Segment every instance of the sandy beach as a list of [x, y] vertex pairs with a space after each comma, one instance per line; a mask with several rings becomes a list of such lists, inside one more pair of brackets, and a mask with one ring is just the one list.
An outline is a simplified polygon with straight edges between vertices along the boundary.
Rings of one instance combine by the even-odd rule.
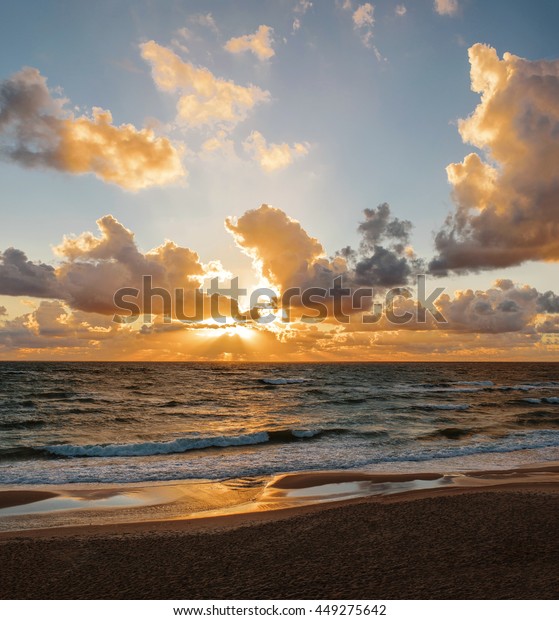
[[[437, 474], [374, 474], [350, 472], [325, 472], [279, 476], [265, 485], [237, 495], [236, 505], [229, 496], [224, 507], [170, 517], [161, 504], [143, 513], [145, 518], [123, 524], [107, 518], [102, 525], [85, 525], [77, 510], [64, 528], [53, 526], [53, 513], [43, 522], [48, 528], [5, 531], [0, 535], [1, 597], [8, 599], [124, 598], [177, 599], [273, 599], [308, 598], [312, 599], [471, 598], [557, 598], [559, 591], [559, 485], [557, 464], [505, 472], [476, 472], [463, 477], [461, 484]], [[16, 492], [0, 492], [1, 506], [17, 503]], [[20, 500], [30, 502], [50, 499], [22, 489]], [[396, 485], [419, 485], [410, 490]], [[166, 505], [182, 505], [177, 498]]]

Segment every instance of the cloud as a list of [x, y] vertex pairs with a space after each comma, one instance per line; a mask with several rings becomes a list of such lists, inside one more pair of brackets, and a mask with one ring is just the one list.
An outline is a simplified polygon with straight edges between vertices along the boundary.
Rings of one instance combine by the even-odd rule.
[[303, 287], [315, 282], [319, 270], [329, 268], [329, 262], [326, 258], [324, 249], [318, 240], [307, 233], [297, 221], [291, 218], [280, 209], [264, 204], [257, 209], [249, 210], [239, 218], [227, 217], [225, 224], [227, 230], [234, 236], [236, 243], [241, 250], [253, 259], [255, 267], [266, 279], [269, 283], [282, 291], [290, 287], [299, 286]]
[[307, 288], [312, 286], [330, 288], [336, 277], [343, 276], [344, 285], [353, 288], [361, 286], [384, 288], [406, 284], [420, 266], [407, 242], [411, 226], [409, 222], [390, 217], [389, 205], [381, 205], [376, 209], [365, 209], [365, 220], [359, 227], [362, 239], [357, 251], [348, 246], [329, 259], [321, 243], [305, 231], [299, 222], [291, 218], [280, 209], [264, 204], [260, 208], [248, 211], [239, 218], [226, 218], [226, 229], [232, 233], [239, 248], [253, 259], [255, 269], [272, 285], [283, 291], [291, 287]]
[[360, 32], [360, 36], [363, 43], [366, 47], [371, 48], [373, 47], [372, 41], [373, 37], [374, 15], [374, 7], [371, 3], [366, 3], [361, 5], [353, 12], [352, 17], [354, 25], [354, 29]]
[[292, 35], [301, 28], [301, 17], [305, 15], [310, 8], [314, 5], [308, 0], [299, 0], [295, 6], [293, 10], [298, 16], [294, 18], [292, 26]]
[[354, 12], [352, 17], [354, 24], [356, 28], [361, 28], [374, 25], [374, 7], [370, 3], [366, 3], [359, 6]]
[[12, 296], [28, 296], [42, 298], [55, 298], [61, 296], [61, 290], [53, 267], [43, 263], [34, 263], [28, 259], [23, 251], [13, 248], [9, 248], [0, 254], [0, 294]]
[[175, 288], [196, 289], [206, 274], [206, 268], [202, 265], [196, 252], [167, 241], [160, 246], [146, 253], [142, 253], [135, 243], [134, 234], [111, 215], [107, 215], [97, 221], [101, 236], [96, 236], [88, 232], [75, 237], [65, 237], [62, 243], [55, 248], [55, 253], [64, 260], [57, 269], [56, 275], [64, 294], [64, 299], [71, 307], [88, 312], [96, 312], [102, 314], [112, 314], [115, 310], [113, 296], [116, 291], [125, 287], [132, 287], [142, 290], [142, 276], [152, 276], [152, 286], [164, 288], [172, 292]]
[[7, 310], [4, 306], [0, 306], [0, 316], [6, 316], [7, 314]]
[[458, 127], [463, 141], [481, 150], [481, 154], [471, 152], [462, 162], [448, 165], [447, 173], [456, 207], [434, 239], [438, 255], [431, 264], [432, 271], [442, 273], [451, 270], [461, 272], [517, 265], [529, 260], [559, 261], [559, 171], [555, 163], [559, 160], [559, 61], [529, 61], [505, 52], [501, 60], [491, 46], [477, 44], [469, 49], [472, 90], [481, 94], [481, 101], [469, 118], [460, 121]]
[[295, 13], [300, 13], [298, 14], [304, 15], [313, 5], [313, 3], [309, 0], [299, 0], [293, 9]]
[[434, 0], [434, 10], [440, 15], [453, 16], [458, 13], [459, 7], [458, 0]]
[[501, 333], [521, 331], [527, 328], [531, 331], [538, 311], [539, 292], [530, 286], [514, 287], [504, 289], [497, 286], [486, 291], [474, 291], [470, 289], [462, 291], [456, 291], [453, 298], [444, 294], [437, 302], [437, 306], [448, 321], [446, 329], [458, 331], [467, 331], [479, 333]]
[[151, 65], [153, 79], [160, 90], [167, 92], [180, 92], [180, 97], [177, 104], [177, 120], [192, 127], [211, 126], [218, 124], [232, 127], [245, 119], [249, 112], [258, 104], [269, 101], [270, 93], [253, 85], [241, 86], [231, 81], [216, 77], [210, 70], [182, 60], [171, 50], [152, 41], [140, 45], [142, 57]]
[[237, 160], [238, 158], [236, 154], [233, 140], [229, 139], [227, 131], [219, 130], [214, 135], [203, 142], [201, 146], [202, 154], [206, 155], [210, 154], [221, 153], [231, 160]]
[[[55, 251], [60, 260], [56, 267], [29, 261], [22, 251], [11, 249], [0, 254], [0, 294], [47, 298], [25, 315], [0, 321], [0, 357], [103, 359], [215, 359], [225, 352], [239, 359], [375, 359], [410, 359], [414, 356], [442, 358], [510, 357], [551, 356], [550, 335], [559, 333], [559, 295], [500, 278], [489, 290], [464, 290], [442, 295], [434, 302], [448, 322], [438, 324], [429, 313], [425, 324], [414, 320], [397, 326], [385, 316], [376, 322], [364, 324], [359, 315], [371, 309], [366, 301], [361, 310], [343, 306], [351, 321], [343, 325], [332, 319], [332, 298], [323, 298], [329, 313], [325, 323], [319, 327], [300, 322], [237, 326], [216, 324], [209, 319], [209, 304], [205, 304], [206, 312], [194, 323], [179, 322], [175, 313], [166, 324], [162, 305], [154, 300], [149, 324], [137, 325], [112, 322], [114, 292], [123, 287], [143, 288], [142, 275], [152, 276], [152, 287], [185, 289], [186, 313], [191, 315], [201, 282], [223, 270], [216, 262], [204, 265], [194, 251], [169, 241], [148, 252], [141, 252], [130, 230], [109, 214], [98, 221], [99, 232], [65, 237]], [[391, 286], [409, 285], [420, 264], [409, 244], [412, 230], [411, 223], [393, 216], [386, 202], [373, 209], [366, 209], [358, 230], [361, 239], [356, 249], [346, 248], [333, 257], [328, 257], [322, 243], [281, 210], [267, 205], [245, 212], [240, 218], [227, 218], [225, 225], [242, 251], [252, 258], [255, 269], [279, 294], [290, 288], [331, 287], [335, 278], [341, 276], [345, 288], [364, 286], [382, 291]], [[394, 309], [396, 315], [415, 311], [416, 301], [397, 296]], [[223, 295], [218, 300], [218, 311], [227, 316], [238, 316], [238, 307]], [[299, 316], [298, 298], [293, 300], [293, 321]], [[140, 295], [135, 301], [145, 312]]]
[[404, 16], [407, 12], [407, 9], [405, 5], [398, 5], [395, 7], [395, 11], [396, 15], [400, 16]]
[[354, 285], [387, 288], [404, 285], [409, 281], [410, 277], [422, 270], [422, 264], [409, 244], [412, 222], [392, 217], [390, 207], [386, 202], [373, 209], [364, 209], [365, 220], [359, 225], [358, 230], [361, 236], [359, 247], [355, 250], [350, 247], [343, 248], [338, 254], [345, 257], [351, 270], [350, 277]]
[[26, 167], [39, 167], [52, 169], [73, 174], [91, 173], [106, 182], [118, 185], [124, 189], [133, 191], [176, 181], [186, 174], [181, 162], [181, 148], [164, 137], [156, 137], [151, 129], [137, 130], [132, 124], [113, 125], [111, 112], [94, 107], [91, 115], [76, 117], [65, 109], [66, 99], [53, 97], [48, 89], [46, 78], [36, 69], [27, 67], [0, 83], [0, 153], [2, 157]]
[[104, 345], [105, 350], [110, 349], [119, 340], [119, 336], [126, 332], [119, 325], [112, 323], [110, 318], [71, 310], [60, 301], [43, 301], [33, 311], [5, 322], [0, 330], [0, 351], [5, 350], [17, 352], [25, 352], [34, 356], [37, 350], [46, 349], [51, 357], [58, 353], [67, 356], [78, 350], [81, 358], [90, 357], [92, 352]]
[[551, 313], [555, 313], [559, 314], [559, 296], [552, 291], [548, 291], [539, 295], [537, 300], [538, 308], [540, 312]]
[[272, 46], [272, 36], [273, 29], [265, 25], [260, 25], [256, 32], [252, 34], [229, 39], [223, 48], [231, 53], [236, 54], [249, 51], [255, 55], [261, 61], [267, 60], [274, 56], [275, 52]]
[[215, 33], [219, 33], [219, 30], [211, 12], [205, 14], [201, 13], [190, 16], [189, 20], [190, 22], [207, 28], [211, 30]]
[[286, 143], [277, 144], [273, 143], [268, 144], [262, 134], [257, 131], [253, 131], [247, 139], [243, 143], [244, 148], [260, 166], [264, 171], [271, 172], [285, 168], [291, 165], [296, 158], [307, 155], [309, 151], [309, 147], [308, 143], [295, 143], [291, 146]]
[[[26, 296], [61, 300], [71, 308], [87, 312], [110, 315], [115, 312], [114, 294], [121, 288], [131, 287], [143, 291], [143, 276], [152, 276], [152, 287], [164, 288], [172, 294], [174, 290], [179, 288], [191, 293], [188, 303], [194, 303], [194, 292], [206, 277], [210, 277], [223, 270], [217, 260], [204, 266], [200, 261], [197, 253], [168, 240], [158, 247], [143, 254], [138, 248], [132, 232], [126, 228], [111, 215], [107, 215], [98, 220], [99, 236], [86, 232], [78, 236], [66, 236], [54, 251], [61, 260], [56, 269], [43, 263], [33, 263], [19, 250], [11, 248], [0, 254], [0, 295]], [[157, 299], [153, 307], [153, 313], [161, 312], [161, 300]], [[143, 310], [141, 295], [137, 302]]]
[[533, 287], [514, 283], [508, 279], [497, 279], [491, 289], [483, 291], [469, 289], [455, 292], [453, 298], [444, 293], [435, 303], [449, 323], [443, 329], [453, 331], [467, 331], [477, 333], [497, 333], [520, 332], [531, 334], [537, 331], [545, 332], [545, 328], [555, 324], [559, 316], [548, 315], [559, 315], [559, 296], [551, 291], [542, 293]]

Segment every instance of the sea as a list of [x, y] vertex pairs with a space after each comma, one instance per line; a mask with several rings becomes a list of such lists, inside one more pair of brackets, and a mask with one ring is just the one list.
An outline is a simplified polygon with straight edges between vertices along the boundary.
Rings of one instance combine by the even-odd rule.
[[353, 469], [393, 471], [451, 471], [499, 468], [559, 459], [559, 363], [307, 363], [303, 364], [205, 363], [98, 363], [0, 362], [0, 484], [129, 483], [172, 480], [249, 478], [296, 471]]

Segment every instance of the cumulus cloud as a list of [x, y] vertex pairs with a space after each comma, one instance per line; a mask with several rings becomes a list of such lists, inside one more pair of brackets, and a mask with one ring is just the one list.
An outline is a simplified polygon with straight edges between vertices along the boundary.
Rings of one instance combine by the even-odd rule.
[[229, 39], [223, 48], [231, 53], [236, 54], [249, 51], [255, 55], [261, 61], [267, 60], [274, 56], [275, 52], [272, 46], [272, 36], [273, 28], [261, 24], [255, 33]]
[[[533, 353], [549, 354], [545, 338], [559, 331], [559, 296], [551, 291], [543, 292], [502, 278], [486, 291], [465, 290], [440, 296], [435, 303], [447, 322], [439, 323], [428, 313], [426, 322], [418, 323], [415, 300], [397, 296], [394, 309], [397, 317], [408, 311], [416, 316], [408, 323], [395, 325], [386, 315], [374, 323], [363, 323], [359, 315], [372, 309], [367, 301], [360, 310], [343, 305], [351, 320], [343, 326], [332, 319], [332, 298], [323, 298], [330, 318], [321, 328], [297, 321], [300, 299], [292, 299], [294, 323], [229, 327], [209, 321], [209, 304], [205, 304], [206, 312], [192, 323], [182, 323], [174, 313], [167, 324], [162, 305], [155, 299], [149, 324], [138, 326], [110, 321], [115, 310], [112, 295], [121, 287], [143, 288], [142, 276], [150, 275], [153, 287], [186, 289], [185, 313], [193, 317], [194, 303], [202, 293], [197, 290], [203, 280], [223, 270], [217, 263], [203, 265], [195, 252], [169, 241], [146, 253], [138, 249], [133, 233], [109, 214], [98, 221], [99, 232], [66, 237], [55, 250], [60, 260], [57, 267], [31, 262], [20, 250], [6, 250], [0, 261], [0, 294], [50, 298], [22, 316], [0, 321], [0, 356], [24, 356], [110, 358], [214, 359], [225, 352], [241, 359], [265, 359], [276, 354], [282, 359], [332, 359], [358, 355], [367, 360], [376, 350], [385, 359], [398, 355], [466, 356]], [[394, 217], [387, 203], [366, 211], [358, 229], [361, 241], [356, 249], [348, 248], [329, 258], [322, 244], [286, 213], [267, 204], [226, 221], [226, 226], [243, 252], [252, 258], [256, 270], [280, 294], [290, 288], [331, 287], [336, 277], [341, 276], [344, 287], [385, 288], [407, 284], [420, 265], [410, 246], [411, 222]], [[222, 315], [242, 317], [234, 300], [220, 296], [217, 309]], [[251, 329], [249, 341], [241, 339], [239, 329]], [[135, 299], [140, 311], [148, 312], [141, 297]]]
[[182, 60], [171, 50], [152, 41], [140, 45], [142, 57], [151, 65], [153, 78], [158, 88], [163, 91], [181, 93], [177, 105], [177, 120], [191, 127], [212, 126], [216, 124], [232, 127], [242, 121], [255, 106], [270, 99], [270, 93], [253, 85], [242, 86], [231, 81], [216, 77], [210, 70]]
[[437, 302], [438, 307], [449, 323], [446, 329], [484, 333], [497, 333], [521, 331], [532, 325], [538, 311], [537, 304], [539, 293], [531, 287], [526, 286], [503, 289], [497, 286], [486, 291], [474, 291], [470, 289], [456, 292], [453, 298], [444, 294]]
[[[331, 265], [325, 255], [324, 248], [316, 238], [310, 236], [297, 221], [291, 218], [280, 209], [264, 204], [257, 209], [249, 210], [239, 218], [227, 217], [225, 225], [227, 230], [232, 233], [239, 248], [253, 259], [256, 268], [270, 284], [282, 291], [291, 287], [313, 285], [319, 278], [319, 272], [330, 269]], [[341, 266], [345, 266], [345, 261], [341, 258], [338, 262]]]
[[57, 269], [57, 279], [64, 292], [64, 299], [74, 308], [89, 312], [112, 314], [115, 310], [113, 298], [116, 291], [125, 287], [132, 287], [143, 290], [142, 276], [152, 276], [152, 286], [164, 288], [172, 292], [175, 288], [196, 289], [207, 272], [196, 252], [167, 241], [160, 246], [146, 253], [142, 253], [137, 246], [132, 231], [126, 228], [111, 215], [106, 215], [97, 222], [101, 234], [97, 237], [88, 231], [76, 237], [65, 237], [62, 243], [55, 248], [55, 253], [64, 260]]
[[409, 244], [409, 239], [412, 228], [410, 221], [392, 217], [390, 207], [386, 202], [373, 209], [364, 209], [365, 220], [359, 225], [358, 230], [361, 236], [359, 247], [355, 250], [348, 246], [338, 253], [345, 257], [351, 270], [351, 279], [356, 285], [386, 288], [403, 285], [407, 283], [412, 275], [416, 274], [422, 269], [422, 264]]
[[528, 334], [543, 331], [542, 326], [554, 325], [559, 317], [550, 315], [559, 315], [559, 297], [553, 291], [540, 292], [534, 287], [514, 283], [508, 279], [498, 279], [491, 288], [484, 291], [469, 289], [455, 292], [452, 297], [444, 293], [435, 303], [449, 323], [444, 329], [455, 331], [468, 331], [478, 333], [490, 333], [523, 332]]
[[273, 143], [268, 144], [263, 135], [257, 131], [253, 131], [247, 139], [243, 143], [244, 148], [260, 166], [264, 171], [271, 172], [285, 168], [289, 166], [298, 158], [307, 155], [309, 151], [309, 145], [306, 143], [295, 143], [291, 146], [286, 143], [277, 144]]
[[529, 260], [559, 261], [559, 170], [556, 165], [559, 158], [559, 61], [529, 61], [505, 52], [501, 60], [491, 46], [477, 44], [469, 49], [472, 90], [481, 94], [481, 101], [471, 116], [459, 122], [459, 131], [463, 140], [481, 150], [481, 155], [471, 152], [462, 162], [448, 165], [447, 172], [456, 208], [436, 237], [436, 245], [439, 255], [432, 263], [433, 271], [444, 272], [448, 270], [464, 271], [513, 266]]
[[453, 16], [458, 13], [459, 7], [458, 0], [434, 0], [434, 10], [440, 15]]
[[[206, 277], [210, 277], [223, 271], [218, 261], [203, 265], [200, 261], [197, 253], [168, 240], [158, 247], [145, 253], [138, 249], [133, 233], [109, 214], [98, 220], [99, 237], [87, 231], [78, 236], [66, 236], [55, 251], [61, 261], [55, 269], [47, 264], [30, 262], [22, 251], [11, 248], [0, 254], [0, 295], [23, 295], [32, 297], [57, 299], [66, 303], [69, 307], [86, 312], [110, 315], [116, 311], [114, 296], [119, 289], [130, 287], [143, 291], [143, 276], [151, 276], [151, 286], [163, 288], [172, 293], [176, 288], [191, 292], [188, 302], [193, 305], [195, 291]], [[156, 299], [153, 306], [153, 313], [161, 312], [162, 300]], [[141, 294], [137, 300], [139, 308], [143, 311], [143, 299]]]
[[538, 308], [540, 312], [549, 313], [555, 313], [559, 314], [559, 296], [552, 291], [548, 291], [539, 295], [537, 300]]
[[398, 5], [395, 7], [395, 11], [396, 15], [400, 16], [404, 16], [407, 12], [407, 9], [405, 5]]
[[344, 285], [354, 288], [360, 286], [384, 288], [405, 284], [417, 269], [419, 264], [407, 242], [411, 226], [409, 222], [390, 217], [390, 209], [387, 205], [365, 210], [365, 220], [359, 228], [362, 239], [358, 250], [347, 247], [340, 251], [333, 258], [328, 258], [321, 243], [305, 231], [299, 222], [291, 218], [280, 209], [267, 205], [263, 205], [257, 209], [248, 211], [239, 218], [227, 218], [226, 227], [233, 235], [238, 246], [253, 259], [256, 268], [270, 284], [283, 291], [291, 287], [307, 288], [314, 286], [330, 289], [336, 277], [343, 276]]
[[156, 137], [151, 129], [138, 130], [132, 124], [114, 125], [109, 111], [93, 107], [91, 115], [76, 117], [65, 109], [68, 100], [58, 97], [54, 97], [48, 89], [46, 78], [36, 69], [27, 67], [0, 83], [0, 156], [27, 167], [42, 167], [75, 174], [92, 173], [100, 179], [132, 191], [173, 182], [186, 175], [181, 162], [181, 148], [164, 137]]
[[[90, 358], [95, 349], [103, 347], [107, 351], [119, 340], [119, 336], [125, 332], [122, 327], [111, 322], [110, 318], [70, 310], [63, 302], [56, 301], [42, 301], [37, 308], [28, 313], [5, 322], [0, 330], [0, 352], [4, 350], [20, 353], [36, 355], [37, 351], [44, 349], [49, 357], [60, 355], [67, 356], [79, 351], [82, 360], [86, 357]], [[128, 332], [129, 339], [133, 342], [135, 338]]]
[[9, 248], [0, 254], [0, 294], [12, 296], [19, 296], [23, 295], [40, 298], [55, 298], [61, 296], [61, 290], [57, 280], [54, 267], [40, 262], [34, 263], [28, 259], [23, 251], [13, 248]]

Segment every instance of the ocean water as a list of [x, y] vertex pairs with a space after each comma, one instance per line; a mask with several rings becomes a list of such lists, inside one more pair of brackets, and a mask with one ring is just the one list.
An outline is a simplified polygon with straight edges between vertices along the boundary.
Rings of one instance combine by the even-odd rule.
[[0, 363], [0, 484], [56, 484], [78, 482], [132, 482], [187, 479], [226, 479], [314, 469], [382, 469], [389, 470], [491, 467], [540, 460], [559, 460], [559, 364], [441, 363], [437, 364], [335, 363], [322, 364], [68, 363], [13, 363]]

